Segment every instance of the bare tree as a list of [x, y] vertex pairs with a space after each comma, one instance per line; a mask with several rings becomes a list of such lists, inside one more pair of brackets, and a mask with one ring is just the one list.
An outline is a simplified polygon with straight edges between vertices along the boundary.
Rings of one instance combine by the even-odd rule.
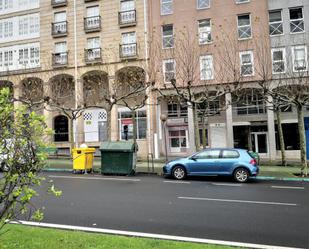
[[292, 105], [296, 107], [297, 112], [298, 124], [298, 129], [300, 145], [301, 158], [301, 175], [307, 175], [307, 162], [306, 155], [307, 157], [304, 119], [304, 109], [309, 103], [309, 80], [308, 65], [306, 65], [307, 58], [305, 58], [298, 60], [291, 54], [287, 52], [287, 61], [291, 62], [294, 61], [292, 67], [287, 71], [287, 75], [286, 79], [278, 81], [278, 90], [276, 91], [279, 96], [284, 102]]
[[[192, 34], [188, 27], [184, 27], [182, 30], [178, 30], [177, 35], [174, 39], [172, 48], [162, 52], [162, 50], [157, 52], [157, 57], [152, 59], [163, 61], [168, 58], [172, 58], [175, 62], [176, 68], [176, 74], [172, 74], [162, 71], [166, 84], [157, 84], [157, 91], [168, 101], [176, 99], [181, 103], [192, 109], [193, 117], [195, 149], [198, 151], [200, 148], [200, 138], [199, 115], [202, 119], [202, 128], [203, 146], [206, 147], [206, 118], [215, 114], [209, 110], [213, 107], [212, 104], [216, 102], [220, 104], [216, 109], [215, 115], [219, 113], [227, 107], [222, 101], [227, 93], [236, 92], [240, 88], [242, 76], [239, 69], [239, 59], [238, 61], [239, 52], [237, 40], [233, 43], [235, 46], [233, 50], [226, 39], [218, 41], [217, 53], [209, 55], [211, 51], [206, 47], [198, 45], [200, 37]], [[218, 48], [220, 46], [220, 53]], [[212, 39], [210, 36], [208, 39]]]
[[[286, 70], [286, 66], [282, 63], [275, 63], [273, 64], [272, 60], [271, 49], [268, 36], [262, 35], [268, 32], [261, 32], [257, 40], [255, 40], [256, 56], [256, 70], [258, 77], [258, 84], [262, 89], [262, 93], [264, 97], [264, 101], [269, 104], [267, 106], [267, 111], [274, 111], [276, 118], [278, 131], [279, 143], [281, 154], [281, 166], [287, 166], [284, 137], [281, 119], [281, 111], [285, 109], [290, 107], [289, 103], [288, 103], [281, 98], [280, 92], [280, 88], [278, 88], [278, 81], [280, 83], [284, 76], [281, 74]], [[273, 56], [282, 56], [284, 55], [279, 53], [278, 55], [276, 54]]]

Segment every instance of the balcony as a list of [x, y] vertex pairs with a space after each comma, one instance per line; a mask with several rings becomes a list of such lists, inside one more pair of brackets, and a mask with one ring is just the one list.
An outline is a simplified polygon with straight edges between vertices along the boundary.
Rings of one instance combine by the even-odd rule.
[[102, 61], [102, 57], [101, 48], [91, 48], [89, 49], [85, 49], [85, 60], [86, 64], [90, 64], [103, 62]]
[[84, 18], [84, 29], [86, 33], [90, 32], [94, 32], [102, 30], [101, 29], [101, 17], [99, 16], [91, 16], [93, 17], [88, 17]]
[[68, 63], [68, 52], [62, 52], [60, 53], [56, 53], [52, 54], [52, 66], [55, 67], [62, 67], [67, 65]]
[[122, 11], [118, 13], [119, 26], [122, 27], [135, 26], [136, 24], [136, 10], [132, 10], [128, 11]]
[[125, 60], [126, 59], [133, 59], [137, 58], [137, 43], [131, 43], [127, 44], [120, 44], [119, 48], [119, 52], [120, 58]]
[[53, 37], [62, 37], [67, 35], [67, 21], [61, 21], [63, 22], [58, 22], [52, 23], [52, 30], [51, 32]]
[[67, 0], [51, 0], [51, 5], [54, 7], [60, 7], [68, 5], [67, 4]]

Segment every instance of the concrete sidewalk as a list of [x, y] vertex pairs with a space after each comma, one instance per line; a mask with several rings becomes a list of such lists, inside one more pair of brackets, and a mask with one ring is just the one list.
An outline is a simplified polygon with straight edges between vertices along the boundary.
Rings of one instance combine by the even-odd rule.
[[[302, 181], [309, 181], [309, 177], [306, 178], [302, 178], [295, 176], [300, 173], [300, 167], [296, 166], [291, 167], [273, 166], [260, 166], [260, 173], [257, 179], [270, 180], [279, 180]], [[162, 175], [162, 168], [165, 162], [159, 161], [155, 161], [153, 164], [146, 161], [138, 161], [136, 171], [137, 173]], [[53, 159], [49, 159], [47, 165], [46, 171], [64, 171], [68, 172], [72, 171], [72, 160], [69, 158], [55, 158]], [[93, 166], [94, 172], [99, 173], [101, 172], [101, 162], [99, 157], [95, 157], [94, 164]]]

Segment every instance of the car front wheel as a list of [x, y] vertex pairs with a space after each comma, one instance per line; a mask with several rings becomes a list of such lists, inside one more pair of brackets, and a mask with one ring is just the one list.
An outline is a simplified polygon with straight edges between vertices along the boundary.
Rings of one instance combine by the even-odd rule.
[[185, 179], [186, 175], [186, 173], [185, 169], [181, 166], [176, 166], [173, 170], [172, 174], [175, 179], [177, 180], [181, 180]]
[[249, 177], [249, 171], [247, 169], [243, 168], [239, 168], [235, 170], [234, 175], [234, 179], [238, 182], [239, 182], [243, 183], [248, 181]]

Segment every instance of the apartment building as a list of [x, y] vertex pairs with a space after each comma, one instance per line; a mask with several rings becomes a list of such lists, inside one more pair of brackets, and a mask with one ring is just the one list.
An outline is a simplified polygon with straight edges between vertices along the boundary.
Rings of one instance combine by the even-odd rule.
[[[36, 94], [52, 97], [58, 96], [62, 104], [67, 107], [74, 107], [84, 105], [95, 105], [92, 98], [87, 95], [88, 85], [98, 85], [97, 92], [101, 89], [112, 89], [119, 74], [127, 67], [143, 68], [145, 64], [145, 11], [144, 0], [110, 0], [106, 1], [94, 0], [77, 0], [75, 5], [73, 0], [0, 0], [0, 66], [1, 84], [11, 86], [16, 97], [23, 96], [29, 81], [39, 90]], [[51, 139], [59, 149], [59, 153], [68, 153], [70, 143], [69, 126], [73, 122], [75, 138], [79, 144], [85, 141], [88, 145], [98, 147], [101, 141], [105, 141], [109, 135], [115, 140], [124, 139], [123, 132], [124, 124], [129, 128], [129, 139], [132, 134], [132, 122], [129, 109], [116, 105], [109, 114], [104, 108], [87, 109], [79, 119], [73, 121], [60, 111], [56, 110], [50, 106], [38, 110], [47, 117], [48, 126], [54, 129], [55, 133]], [[139, 153], [147, 155], [147, 107], [137, 111]]]
[[[273, 76], [284, 80], [286, 78], [291, 77], [294, 72], [296, 77], [300, 73], [308, 70], [308, 56], [309, 34], [309, 21], [308, 17], [309, 13], [309, 1], [292, 1], [284, 0], [280, 1], [272, 0], [268, 0], [269, 16], [269, 34], [271, 46], [272, 60], [272, 72]], [[291, 157], [297, 157], [299, 154], [299, 143], [297, 125], [298, 124], [296, 109], [293, 105], [288, 108], [284, 108], [281, 113], [286, 147], [286, 153]], [[307, 107], [305, 110], [305, 116], [309, 115]], [[308, 123], [308, 119], [306, 117], [304, 122]], [[277, 141], [276, 145], [276, 149], [279, 149]]]
[[[265, 157], [276, 158], [275, 139], [268, 134], [275, 134], [273, 111], [267, 109], [258, 88], [257, 82], [259, 78], [256, 68], [258, 67], [256, 46], [262, 37], [267, 37], [265, 42], [267, 46], [269, 41], [268, 28], [268, 1], [252, 0], [224, 0], [220, 1], [202, 0], [177, 1], [169, 0], [153, 1], [149, 4], [150, 14], [150, 28], [154, 28], [162, 37], [162, 52], [163, 56], [162, 67], [162, 86], [171, 89], [169, 80], [169, 76], [177, 78], [182, 69], [178, 67], [182, 59], [171, 58], [175, 53], [169, 53], [168, 50], [178, 50], [174, 45], [180, 37], [178, 34], [184, 29], [188, 30], [189, 38], [197, 37], [198, 48], [200, 59], [198, 68], [200, 84], [223, 84], [228, 82], [222, 81], [222, 47], [223, 40], [226, 51], [238, 48], [233, 56], [237, 58], [238, 64], [235, 70], [239, 70], [246, 85], [243, 90], [247, 93], [242, 103], [234, 104], [217, 113], [216, 109], [220, 103], [211, 103], [210, 110], [217, 114], [207, 118], [207, 139], [209, 147], [240, 147], [253, 149]], [[192, 107], [188, 109], [186, 104], [167, 102], [163, 99], [158, 101], [157, 115], [165, 114], [168, 118], [164, 124], [157, 118], [156, 127], [161, 144], [167, 143], [167, 153], [176, 156], [192, 153], [195, 149]], [[233, 97], [229, 92], [225, 97], [227, 103], [233, 103]], [[163, 154], [165, 149], [163, 145], [161, 150]], [[270, 50], [266, 56], [270, 56]], [[201, 130], [201, 120], [199, 125]]]

